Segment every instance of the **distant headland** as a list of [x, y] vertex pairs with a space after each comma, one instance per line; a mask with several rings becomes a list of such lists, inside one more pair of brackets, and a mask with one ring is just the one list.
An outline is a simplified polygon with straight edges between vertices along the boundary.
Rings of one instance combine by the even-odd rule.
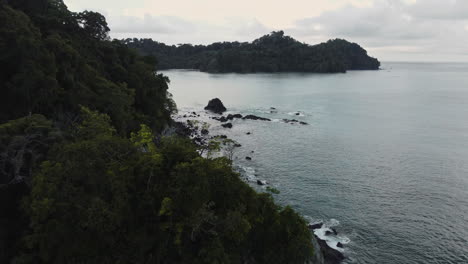
[[217, 42], [206, 46], [186, 44], [178, 45], [168, 45], [148, 39], [142, 39], [130, 38], [122, 40], [123, 43], [136, 50], [143, 55], [154, 55], [158, 62], [158, 69], [196, 69], [204, 72], [221, 73], [290, 72], [340, 73], [349, 70], [379, 70], [380, 62], [375, 58], [369, 56], [366, 50], [357, 44], [349, 42], [343, 39], [335, 39], [315, 45], [311, 45], [300, 42], [291, 37], [284, 35], [284, 31], [275, 31], [250, 42]]

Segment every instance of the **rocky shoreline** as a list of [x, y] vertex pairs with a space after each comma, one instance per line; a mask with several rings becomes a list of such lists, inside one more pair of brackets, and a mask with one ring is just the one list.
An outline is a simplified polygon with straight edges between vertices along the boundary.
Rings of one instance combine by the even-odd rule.
[[[212, 139], [216, 138], [223, 139], [227, 139], [229, 138], [225, 135], [210, 136], [210, 132], [208, 128], [204, 128], [197, 125], [198, 119], [201, 115], [196, 112], [190, 112], [180, 116], [183, 118], [194, 118], [193, 120], [189, 119], [184, 122], [176, 121], [171, 128], [167, 130], [165, 134], [175, 134], [192, 139], [194, 143], [202, 147], [206, 147]], [[342, 252], [329, 246], [327, 242], [315, 234], [315, 231], [322, 228], [324, 224], [321, 222], [319, 223], [309, 224], [309, 228], [312, 233], [312, 242], [316, 251], [314, 258], [311, 263], [328, 264], [337, 264], [342, 262], [345, 258]], [[220, 122], [222, 127], [226, 129], [231, 129], [234, 125], [230, 121], [237, 119], [246, 120], [263, 121], [268, 122], [272, 121], [271, 119], [254, 115], [229, 114], [225, 116], [223, 113], [228, 110], [222, 103], [220, 99], [216, 98], [209, 101], [208, 105], [203, 109], [216, 115], [209, 118]], [[308, 125], [308, 123], [293, 119], [282, 119], [282, 122], [289, 124], [293, 124]], [[324, 232], [326, 236], [337, 236], [338, 232], [334, 228], [330, 228]], [[255, 183], [260, 186], [268, 185], [268, 181], [257, 179]], [[251, 161], [253, 157], [246, 156], [244, 160]], [[343, 244], [338, 242], [336, 247], [343, 248]], [[233, 147], [241, 147], [242, 145], [236, 142]], [[271, 111], [277, 111], [277, 109], [272, 107]], [[250, 135], [251, 131], [245, 134]]]
[[[316, 235], [314, 231], [318, 229], [323, 228], [324, 223], [320, 222], [313, 224], [309, 224], [309, 228], [313, 234], [313, 239], [314, 239], [313, 243], [316, 248], [319, 248], [319, 252], [317, 252], [316, 256], [318, 261], [317, 263], [333, 264], [337, 264], [342, 262], [346, 257], [339, 251], [329, 246], [327, 242]], [[333, 231], [326, 230], [324, 235], [331, 236], [337, 236], [338, 232], [333, 228], [329, 228]], [[336, 247], [343, 248], [343, 244], [338, 241]]]

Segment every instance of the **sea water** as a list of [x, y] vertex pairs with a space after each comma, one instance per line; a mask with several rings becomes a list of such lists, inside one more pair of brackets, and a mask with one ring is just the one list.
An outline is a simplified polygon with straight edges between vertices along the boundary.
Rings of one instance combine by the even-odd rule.
[[[380, 71], [351, 71], [345, 74], [279, 73], [271, 74], [213, 74], [183, 70], [163, 71], [171, 80], [170, 89], [181, 113], [196, 111], [211, 124], [211, 134], [226, 134], [243, 145], [235, 151], [234, 165], [255, 185], [256, 179], [263, 180], [280, 191], [274, 198], [281, 204], [290, 205], [312, 222], [324, 221], [326, 228], [335, 227], [339, 236], [324, 236], [325, 228], [316, 231], [317, 235], [327, 238], [330, 246], [342, 241], [348, 263], [468, 263], [468, 64], [454, 63], [383, 63]], [[218, 121], [213, 122], [203, 110], [208, 100], [219, 97], [230, 113], [251, 114], [272, 119], [272, 121], [233, 120], [233, 129], [222, 128]], [[283, 123], [284, 118], [307, 122], [308, 125]]]

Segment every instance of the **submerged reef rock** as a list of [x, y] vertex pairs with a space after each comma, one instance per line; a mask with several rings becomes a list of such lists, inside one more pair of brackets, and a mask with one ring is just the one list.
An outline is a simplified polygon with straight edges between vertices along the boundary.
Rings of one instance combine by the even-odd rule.
[[260, 117], [253, 115], [248, 115], [242, 118], [243, 119], [257, 120], [264, 121], [271, 121], [271, 119]]

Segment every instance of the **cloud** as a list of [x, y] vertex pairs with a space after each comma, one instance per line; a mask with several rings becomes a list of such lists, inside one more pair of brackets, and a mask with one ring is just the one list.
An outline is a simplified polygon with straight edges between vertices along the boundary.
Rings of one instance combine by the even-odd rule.
[[111, 16], [109, 17], [108, 21], [111, 26], [113, 33], [136, 34], [144, 33], [159, 34], [181, 34], [189, 32], [195, 30], [195, 25], [190, 22], [180, 18], [172, 16], [153, 16], [146, 13], [143, 17], [129, 16], [119, 16], [115, 17]]
[[173, 16], [155, 16], [146, 14], [142, 17], [132, 16], [109, 16], [108, 21], [111, 31], [111, 37], [118, 38], [134, 37], [141, 38], [152, 38], [158, 41], [170, 44], [186, 43], [199, 44], [208, 44], [221, 41], [250, 41], [274, 30], [261, 23], [256, 19], [248, 19], [240, 17], [228, 17], [218, 23], [212, 23], [207, 21], [193, 20], [187, 20]]
[[414, 16], [419, 18], [428, 19], [435, 19], [458, 20], [463, 20], [468, 19], [468, 1], [464, 0], [420, 0], [412, 4], [407, 6], [406, 11], [410, 13]]
[[372, 51], [376, 52], [377, 57], [389, 58], [399, 60], [408, 60], [408, 54], [415, 54], [419, 60], [468, 60], [468, 48], [463, 43], [468, 43], [468, 35], [465, 29], [468, 17], [468, 1], [449, 0], [445, 1], [425, 0], [412, 1], [394, 0], [375, 0], [372, 6], [358, 7], [350, 5], [331, 11], [324, 12], [319, 16], [301, 19], [297, 20], [293, 27], [287, 30], [298, 38], [306, 39], [312, 41], [324, 41], [330, 38], [343, 38], [357, 42]]
[[[171, 13], [171, 8], [158, 5], [159, 9], [149, 8], [157, 2], [146, 0], [139, 0], [138, 9], [135, 5], [124, 8], [124, 1], [109, 9], [107, 16], [113, 38], [135, 37], [140, 38], [150, 38], [169, 44], [187, 43], [198, 44], [207, 44], [220, 41], [251, 41], [274, 30], [284, 30], [288, 34], [303, 42], [314, 44], [334, 38], [343, 38], [358, 43], [381, 60], [441, 60], [452, 61], [457, 60], [468, 61], [468, 0], [338, 0], [336, 6], [323, 6], [320, 12], [312, 12], [309, 17], [302, 17], [308, 12], [291, 13], [284, 11], [285, 15], [297, 18], [286, 24], [279, 15], [277, 25], [271, 21], [272, 14], [280, 14], [279, 10], [274, 11], [282, 1], [262, 8], [258, 7], [240, 12], [240, 7], [230, 11], [225, 8], [221, 11], [202, 8], [202, 13], [194, 2], [182, 8], [183, 13]], [[317, 3], [326, 3], [321, 0], [291, 0], [290, 5], [302, 6], [302, 9], [309, 9]], [[198, 16], [190, 16], [185, 13], [201, 14]], [[271, 16], [265, 23], [266, 13]], [[200, 15], [208, 12], [214, 13], [211, 15]], [[161, 10], [157, 14], [154, 10]]]

